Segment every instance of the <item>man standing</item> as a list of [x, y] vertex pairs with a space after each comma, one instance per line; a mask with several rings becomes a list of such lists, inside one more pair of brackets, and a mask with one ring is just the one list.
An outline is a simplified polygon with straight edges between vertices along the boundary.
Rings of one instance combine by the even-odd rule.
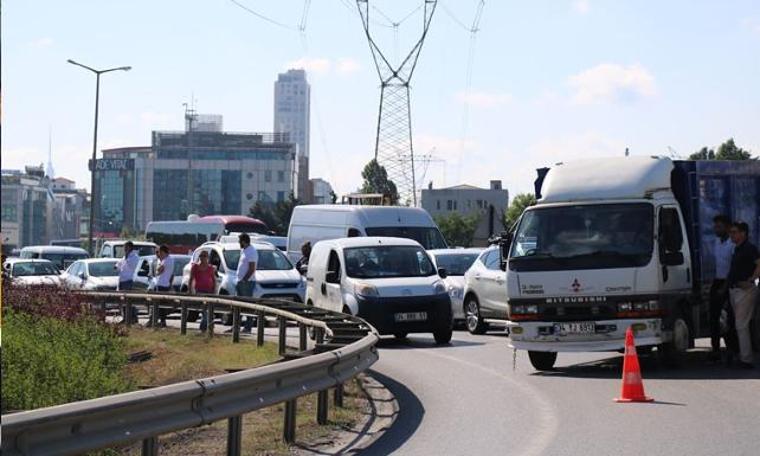
[[[715, 239], [713, 245], [713, 253], [715, 265], [715, 274], [710, 290], [710, 329], [712, 349], [711, 359], [715, 361], [720, 360], [720, 338], [721, 334], [720, 319], [722, 311], [728, 300], [728, 287], [726, 282], [730, 269], [734, 248], [734, 244], [729, 237], [730, 219], [724, 215], [717, 215], [713, 220]], [[738, 349], [735, 342], [735, 338], [728, 334], [725, 337], [727, 350], [735, 353]], [[728, 308], [730, 332], [733, 332], [733, 312]]]
[[[132, 241], [127, 241], [124, 245], [124, 256], [117, 262], [115, 266], [119, 273], [119, 280], [118, 291], [127, 291], [132, 289], [133, 287], [134, 274], [139, 261], [138, 255], [134, 248]], [[135, 308], [132, 308], [132, 314], [130, 317], [132, 323], [137, 323], [137, 312]], [[126, 312], [124, 312], [124, 321], [126, 321]]]
[[[158, 266], [156, 271], [157, 277], [156, 289], [160, 292], [165, 292], [170, 291], [173, 279], [174, 261], [170, 255], [168, 246], [162, 244], [157, 251]], [[166, 327], [166, 310], [159, 310], [160, 320], [160, 327]]]
[[760, 254], [756, 246], [748, 241], [748, 225], [744, 222], [735, 222], [730, 229], [730, 234], [735, 246], [728, 277], [729, 295], [732, 308], [734, 312], [740, 352], [739, 367], [750, 369], [754, 368], [751, 335], [749, 326], [754, 312], [755, 302], [757, 298], [758, 290], [754, 283], [760, 276]]
[[311, 241], [306, 241], [301, 247], [302, 256], [296, 264], [296, 268], [301, 275], [306, 275], [308, 270], [308, 266], [311, 249]]
[[[239, 260], [237, 270], [237, 282], [236, 287], [237, 295], [243, 297], [249, 297], [253, 296], [255, 284], [255, 273], [258, 260], [258, 254], [255, 248], [251, 244], [249, 234], [243, 233], [239, 235], [239, 242], [241, 250], [241, 254]], [[243, 328], [243, 332], [250, 333], [253, 325], [253, 317], [247, 316]]]

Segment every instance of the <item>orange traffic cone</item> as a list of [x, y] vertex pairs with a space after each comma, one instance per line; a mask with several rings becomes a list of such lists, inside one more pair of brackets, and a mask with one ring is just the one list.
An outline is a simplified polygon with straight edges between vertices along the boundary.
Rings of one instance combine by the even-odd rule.
[[629, 327], [626, 333], [621, 395], [621, 397], [614, 400], [617, 402], [650, 402], [654, 399], [645, 395], [638, 358], [634, 342], [633, 329]]

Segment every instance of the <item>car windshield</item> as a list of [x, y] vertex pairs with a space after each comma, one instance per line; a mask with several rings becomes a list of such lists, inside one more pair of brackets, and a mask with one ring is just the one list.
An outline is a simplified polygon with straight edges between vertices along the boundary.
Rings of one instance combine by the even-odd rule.
[[44, 259], [51, 261], [60, 269], [64, 269], [74, 262], [89, 257], [85, 254], [69, 253], [44, 253], [38, 257]]
[[427, 250], [447, 248], [446, 242], [437, 227], [369, 227], [365, 229], [367, 236], [390, 237], [396, 237], [410, 239], [414, 240], [421, 244]]
[[471, 253], [441, 254], [435, 254], [435, 258], [438, 268], [444, 268], [449, 276], [463, 276], [465, 273], [472, 265], [479, 256], [479, 252], [475, 252]]
[[187, 265], [190, 259], [189, 257], [182, 257], [180, 258], [174, 257], [174, 261], [173, 274], [175, 276], [182, 276], [184, 267]]
[[[151, 245], [136, 245], [135, 248], [137, 252], [138, 256], [148, 256], [156, 254], [156, 248]], [[114, 245], [114, 257], [118, 258], [122, 258], [124, 255], [124, 248], [123, 244], [121, 245]]]
[[346, 266], [346, 272], [349, 277], [361, 278], [425, 277], [436, 273], [435, 269], [427, 254], [422, 248], [414, 246], [375, 246], [371, 247], [349, 248], [344, 251]]
[[[277, 250], [271, 250], [257, 249], [258, 261], [256, 267], [257, 271], [274, 270], [286, 270], [293, 269], [293, 265], [281, 251]], [[226, 263], [230, 269], [235, 270], [237, 269], [241, 250], [225, 250], [224, 254]]]
[[517, 270], [595, 269], [621, 267], [639, 267], [647, 264], [651, 259], [653, 248], [653, 206], [646, 203], [622, 204], [581, 205], [545, 208], [526, 211], [515, 234], [510, 256], [510, 267]]
[[118, 272], [115, 267], [117, 261], [99, 261], [95, 262], [89, 263], [88, 267], [88, 271], [90, 276], [99, 277], [113, 277], [118, 276]]
[[13, 277], [32, 276], [57, 275], [60, 273], [53, 264], [46, 262], [20, 262], [14, 264], [12, 271]]

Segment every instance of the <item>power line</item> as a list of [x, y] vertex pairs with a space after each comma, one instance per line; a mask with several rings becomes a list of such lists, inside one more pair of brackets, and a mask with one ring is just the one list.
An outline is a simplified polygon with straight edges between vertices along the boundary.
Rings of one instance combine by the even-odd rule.
[[279, 27], [289, 30], [294, 31], [298, 31], [298, 29], [291, 26], [275, 20], [264, 15], [252, 9], [236, 0], [229, 0], [234, 4], [240, 8], [257, 17], [262, 20]]

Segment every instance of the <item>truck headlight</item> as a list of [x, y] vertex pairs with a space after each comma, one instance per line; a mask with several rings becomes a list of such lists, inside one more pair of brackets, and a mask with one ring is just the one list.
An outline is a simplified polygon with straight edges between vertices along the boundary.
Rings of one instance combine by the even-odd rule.
[[529, 305], [517, 305], [511, 306], [511, 313], [516, 314], [538, 314], [538, 305], [534, 304]]
[[372, 285], [368, 284], [358, 284], [356, 287], [356, 293], [361, 296], [368, 297], [376, 297], [379, 295], [376, 287]]
[[617, 308], [618, 306], [618, 312], [628, 312], [632, 311], [633, 306], [631, 302], [621, 302], [623, 303], [618, 303]]

